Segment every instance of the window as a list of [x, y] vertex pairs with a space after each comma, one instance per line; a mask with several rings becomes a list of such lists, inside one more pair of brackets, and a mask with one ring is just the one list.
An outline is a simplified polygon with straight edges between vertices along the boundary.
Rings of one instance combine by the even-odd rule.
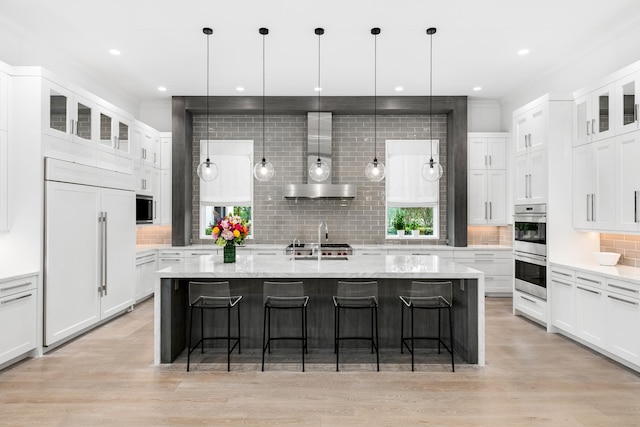
[[[219, 176], [211, 182], [200, 181], [200, 239], [211, 239], [211, 228], [219, 218], [228, 215], [241, 215], [250, 225], [252, 220], [253, 188], [252, 170], [253, 158], [253, 141], [239, 140], [232, 141], [208, 141], [210, 158], [219, 167]], [[201, 151], [200, 162], [205, 161], [207, 152], [207, 141], [201, 141]], [[253, 235], [251, 229], [249, 239]]]
[[[423, 179], [420, 172], [421, 166], [430, 160], [431, 150], [428, 140], [386, 140], [386, 151], [387, 172], [386, 181], [386, 239], [410, 238], [429, 239], [437, 239], [439, 235], [438, 225], [439, 201], [439, 182], [432, 183]], [[434, 161], [439, 161], [437, 153], [439, 145], [438, 140], [431, 140]]]

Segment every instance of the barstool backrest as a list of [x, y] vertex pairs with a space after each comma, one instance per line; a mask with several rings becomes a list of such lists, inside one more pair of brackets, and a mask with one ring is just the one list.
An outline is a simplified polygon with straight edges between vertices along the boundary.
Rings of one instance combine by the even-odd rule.
[[231, 304], [231, 299], [229, 281], [207, 282], [201, 282], [191, 281], [188, 285], [188, 296], [190, 305], [199, 304], [210, 306], [216, 305], [225, 306]]
[[418, 299], [424, 299], [432, 297], [440, 299], [444, 303], [450, 306], [453, 300], [452, 291], [452, 281], [412, 281], [410, 295], [408, 296], [412, 299], [416, 298], [416, 306]]
[[306, 299], [304, 292], [304, 286], [302, 281], [288, 281], [284, 282], [272, 281], [265, 281], [263, 285], [263, 303], [267, 303], [267, 301], [279, 300], [281, 302], [285, 302], [288, 300], [293, 301]]
[[378, 299], [378, 285], [377, 281], [338, 281], [336, 294], [333, 299], [335, 304], [342, 306], [348, 305], [351, 306], [356, 306], [360, 305], [369, 306], [373, 305], [377, 307]]

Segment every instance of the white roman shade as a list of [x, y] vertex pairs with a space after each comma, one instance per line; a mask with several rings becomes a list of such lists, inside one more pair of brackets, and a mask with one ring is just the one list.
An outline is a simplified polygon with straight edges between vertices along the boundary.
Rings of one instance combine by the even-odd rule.
[[[201, 203], [208, 203], [216, 205], [227, 205], [250, 206], [252, 202], [252, 190], [253, 140], [233, 140], [231, 141], [208, 141], [209, 147], [209, 156], [211, 161], [217, 164], [219, 168], [219, 176], [211, 182], [200, 181], [200, 195]], [[200, 162], [205, 161], [207, 156], [207, 141], [201, 140]]]
[[388, 207], [405, 207], [422, 206], [437, 203], [439, 194], [439, 182], [429, 182], [423, 179], [420, 172], [422, 165], [430, 160], [431, 152], [429, 141], [433, 146], [433, 159], [438, 163], [438, 140], [386, 140], [386, 163], [387, 168], [386, 185], [386, 195]]

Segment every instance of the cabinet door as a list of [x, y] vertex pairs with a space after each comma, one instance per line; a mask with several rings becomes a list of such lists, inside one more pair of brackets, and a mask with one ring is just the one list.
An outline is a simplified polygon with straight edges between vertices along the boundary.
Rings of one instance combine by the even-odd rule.
[[484, 137], [470, 137], [468, 140], [468, 169], [484, 169], [488, 167], [487, 141], [488, 139]]
[[603, 291], [598, 289], [578, 284], [575, 291], [576, 301], [575, 309], [576, 311], [576, 336], [592, 344], [604, 349], [606, 344], [606, 329], [605, 325], [606, 319], [606, 309]]
[[44, 343], [49, 346], [86, 328], [99, 321], [100, 317], [99, 274], [99, 230], [100, 190], [95, 187], [48, 181], [46, 185], [45, 248], [45, 268], [46, 274], [44, 283], [45, 319]]
[[143, 264], [144, 272], [143, 276], [144, 280], [143, 295], [145, 296], [152, 295], [155, 291], [155, 284], [158, 279], [155, 273], [157, 270], [157, 262], [156, 260]]
[[575, 333], [575, 299], [574, 295], [575, 291], [573, 283], [561, 279], [553, 278], [550, 283], [551, 300], [551, 321], [553, 325], [569, 333]]
[[506, 170], [489, 170], [487, 173], [487, 178], [486, 182], [487, 188], [488, 212], [488, 223], [495, 225], [503, 225], [507, 224], [506, 212], [507, 212], [506, 190], [507, 186], [506, 181]]
[[607, 350], [616, 355], [637, 365], [640, 365], [640, 336], [637, 331], [638, 325], [640, 325], [640, 305], [638, 300], [624, 296], [608, 293], [606, 303], [607, 304], [606, 313]]
[[135, 285], [135, 194], [129, 191], [101, 189], [101, 211], [106, 212], [106, 241], [101, 241], [104, 253], [104, 259], [106, 270], [106, 291], [102, 293], [101, 306], [101, 318], [104, 319], [125, 309], [133, 304]]
[[8, 82], [9, 76], [5, 73], [0, 71], [0, 130], [6, 131], [8, 128], [8, 108], [9, 104], [8, 99]]
[[172, 163], [172, 137], [162, 137], [161, 140], [162, 147], [161, 152], [161, 169], [172, 169], [171, 161]]
[[143, 298], [144, 282], [144, 264], [139, 264], [141, 265], [136, 265], [135, 270], [135, 284], [134, 301], [138, 301]]
[[99, 147], [103, 149], [110, 150], [114, 149], [115, 142], [115, 138], [113, 129], [114, 127], [114, 120], [111, 112], [105, 111], [104, 110], [99, 112]]
[[96, 116], [97, 114], [93, 104], [87, 100], [77, 97], [73, 101], [74, 114], [75, 118], [71, 122], [72, 127], [71, 131], [73, 135], [73, 141], [86, 144], [93, 144], [95, 137], [95, 132], [97, 128], [96, 124]]
[[529, 113], [531, 126], [528, 144], [529, 146], [529, 150], [534, 151], [540, 150], [546, 148], [548, 137], [548, 108], [547, 103], [545, 103], [533, 109]]
[[161, 185], [160, 210], [161, 224], [166, 225], [172, 225], [172, 184], [171, 169], [167, 170], [161, 170]]
[[489, 169], [507, 169], [507, 145], [508, 141], [507, 138], [497, 138], [491, 137], [487, 139], [487, 161]]
[[470, 170], [468, 174], [468, 223], [472, 225], [486, 225], [489, 217], [488, 212], [487, 187], [487, 171], [483, 170]]
[[593, 153], [591, 145], [584, 145], [573, 149], [573, 188], [572, 192], [573, 198], [573, 228], [592, 228], [591, 215], [591, 196], [593, 192], [593, 171], [592, 167], [593, 161]]
[[130, 138], [130, 122], [122, 118], [118, 118], [113, 122], [114, 127], [113, 134], [116, 136], [115, 140], [115, 144], [116, 154], [121, 157], [127, 158], [131, 158], [132, 156]]
[[7, 132], [3, 131], [0, 131], [0, 232], [9, 230], [9, 213], [8, 182], [9, 178], [8, 171], [8, 167], [9, 163], [8, 158], [8, 143]]
[[593, 157], [594, 161], [593, 169], [594, 179], [594, 189], [592, 198], [593, 210], [592, 214], [593, 225], [594, 229], [605, 230], [610, 230], [614, 228], [615, 220], [615, 171], [616, 170], [615, 159], [615, 147], [613, 139], [600, 141], [593, 144], [594, 153]]
[[33, 349], [36, 348], [37, 322], [37, 293], [36, 289], [32, 289], [4, 297], [0, 298], [0, 325], [4, 325], [0, 330], [0, 364], [4, 363]]
[[161, 222], [161, 214], [160, 209], [162, 205], [161, 181], [161, 171], [159, 168], [151, 167], [152, 177], [153, 208], [153, 224], [159, 225]]
[[519, 116], [514, 118], [514, 134], [516, 150], [515, 155], [519, 155], [523, 154], [528, 151], [529, 143], [529, 137], [531, 130], [531, 120], [529, 116], [525, 113]]
[[573, 145], [575, 146], [584, 144], [591, 141], [591, 127], [590, 116], [592, 109], [591, 101], [592, 97], [592, 93], [590, 93], [578, 98], [574, 101], [573, 110], [574, 125], [573, 134]]
[[73, 94], [70, 90], [44, 79], [43, 89], [44, 93], [43, 104], [43, 117], [44, 121], [43, 125], [44, 133], [50, 136], [68, 141], [71, 141], [71, 121], [74, 117], [71, 117], [71, 105]]
[[638, 231], [640, 228], [640, 169], [638, 163], [640, 156], [640, 136], [638, 132], [634, 132], [625, 134], [616, 138], [616, 167], [615, 171], [616, 177], [616, 206], [615, 210], [616, 218], [616, 230], [625, 231]]
[[514, 162], [514, 204], [524, 204], [529, 202], [529, 160], [528, 155], [516, 156]]
[[614, 127], [616, 135], [618, 135], [638, 129], [638, 94], [640, 90], [640, 73], [636, 72], [626, 77], [621, 79], [615, 83], [616, 96], [615, 119]]
[[590, 130], [593, 140], [602, 140], [614, 136], [614, 130], [612, 120], [613, 116], [614, 94], [614, 85], [609, 85], [595, 91], [591, 94], [592, 98], [592, 103], [590, 113]]
[[529, 199], [530, 203], [545, 203], [547, 200], [547, 192], [548, 172], [547, 167], [548, 163], [547, 156], [547, 150], [539, 150], [531, 153], [530, 156], [529, 192]]

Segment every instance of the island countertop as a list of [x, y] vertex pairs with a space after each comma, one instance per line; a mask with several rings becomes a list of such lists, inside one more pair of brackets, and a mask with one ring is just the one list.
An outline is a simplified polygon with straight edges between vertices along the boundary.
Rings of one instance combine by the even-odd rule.
[[242, 336], [249, 348], [258, 344], [262, 335], [262, 287], [264, 279], [304, 279], [306, 292], [310, 294], [313, 303], [310, 307], [309, 324], [317, 346], [324, 348], [333, 348], [332, 328], [320, 320], [333, 311], [331, 298], [338, 279], [366, 280], [370, 279], [377, 280], [380, 285], [381, 325], [381, 341], [383, 348], [391, 346], [395, 348], [399, 326], [400, 307], [397, 299], [402, 289], [407, 289], [412, 280], [450, 280], [454, 283], [453, 310], [456, 353], [468, 363], [485, 365], [484, 296], [484, 273], [436, 255], [352, 255], [346, 260], [293, 260], [287, 255], [264, 255], [238, 252], [236, 263], [224, 263], [221, 255], [203, 255], [187, 258], [183, 263], [171, 265], [157, 272], [158, 278], [155, 295], [155, 343], [154, 360], [156, 364], [172, 362], [185, 348], [187, 302], [186, 291], [189, 280], [227, 280], [236, 294], [244, 296], [243, 301], [245, 305]]
[[484, 277], [482, 272], [438, 256], [382, 255], [377, 256], [361, 255], [352, 255], [346, 260], [306, 260], [294, 259], [285, 255], [264, 256], [258, 255], [245, 255], [238, 253], [236, 263], [223, 263], [222, 256], [204, 255], [185, 260], [182, 264], [172, 265], [156, 272], [162, 278], [273, 278], [330, 278], [363, 279], [387, 278], [392, 279], [423, 279], [427, 275], [432, 278], [440, 278], [455, 279]]

